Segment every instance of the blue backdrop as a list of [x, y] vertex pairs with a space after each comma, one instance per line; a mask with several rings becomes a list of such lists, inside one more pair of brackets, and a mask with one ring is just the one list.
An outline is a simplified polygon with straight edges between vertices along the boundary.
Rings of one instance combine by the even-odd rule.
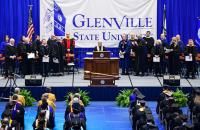
[[166, 4], [166, 10], [167, 28], [167, 38], [169, 39], [173, 36], [177, 34], [180, 34], [185, 44], [186, 43], [189, 38], [195, 39], [197, 34], [197, 17], [199, 17], [200, 15], [200, 10], [199, 5], [200, 7], [200, 1], [198, 0], [165, 0]]
[[39, 4], [39, 0], [0, 0], [0, 43], [3, 40], [5, 35], [9, 35], [9, 36], [14, 38], [18, 44], [19, 38], [20, 40], [21, 35], [25, 35], [27, 34], [28, 22], [29, 5], [33, 5], [33, 15], [32, 13], [33, 18], [33, 22], [35, 30], [35, 34], [39, 34], [39, 8], [40, 8]]
[[[158, 0], [158, 5], [157, 26], [158, 38], [162, 32], [163, 26], [163, 20], [164, 4], [166, 4], [166, 8], [167, 30], [167, 36], [168, 40], [170, 40], [172, 36], [177, 35], [175, 34], [180, 34], [185, 44], [187, 43], [187, 39], [191, 38], [195, 39], [197, 34], [197, 17], [200, 16], [200, 1], [198, 0]], [[32, 4], [33, 6], [33, 22], [35, 30], [35, 34], [39, 34], [39, 18], [40, 20], [39, 11], [40, 6], [39, 4], [39, 0], [0, 0], [0, 42], [2, 42], [4, 36], [7, 34], [11, 37], [15, 38], [17, 43], [18, 43], [19, 40], [21, 35], [26, 35], [27, 30], [28, 26], [28, 5]], [[85, 55], [87, 51], [91, 51], [92, 49], [91, 48], [85, 49], [81, 49], [77, 48], [76, 50], [77, 54], [79, 51], [79, 58], [81, 59], [86, 56]], [[114, 49], [114, 53], [116, 54], [116, 49]]]

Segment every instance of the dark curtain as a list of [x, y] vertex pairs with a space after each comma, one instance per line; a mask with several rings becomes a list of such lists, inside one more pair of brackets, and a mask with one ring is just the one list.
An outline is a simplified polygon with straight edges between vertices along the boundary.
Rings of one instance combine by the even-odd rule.
[[200, 7], [200, 1], [198, 0], [166, 0], [166, 10], [167, 28], [167, 36], [168, 40], [171, 40], [171, 37], [175, 36], [176, 34], [180, 34], [184, 43], [187, 44], [188, 39], [193, 38], [191, 39], [195, 39], [197, 34], [197, 17], [199, 17], [200, 15], [200, 10], [199, 5]]
[[33, 5], [33, 12], [32, 17], [33, 15], [33, 21], [35, 32], [35, 34], [39, 34], [39, 8], [40, 8], [39, 4], [39, 0], [0, 0], [0, 42], [2, 42], [4, 38], [5, 35], [9, 35], [9, 36], [14, 38], [17, 44], [22, 35], [26, 35], [27, 34], [28, 22], [29, 5]]

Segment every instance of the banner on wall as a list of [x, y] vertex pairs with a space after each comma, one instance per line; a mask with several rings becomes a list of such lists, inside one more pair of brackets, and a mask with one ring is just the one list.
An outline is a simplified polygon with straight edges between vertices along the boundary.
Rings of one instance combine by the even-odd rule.
[[40, 0], [40, 32], [41, 38], [49, 38], [53, 34], [54, 34], [63, 38], [65, 37], [66, 32], [69, 32], [76, 41], [76, 47], [94, 47], [99, 40], [103, 42], [104, 46], [109, 47], [117, 47], [119, 42], [121, 39], [121, 34], [124, 33], [130, 34], [132, 32], [136, 34], [144, 34], [148, 31], [151, 31], [154, 38], [156, 38], [157, 34], [157, 0], [53, 0]]

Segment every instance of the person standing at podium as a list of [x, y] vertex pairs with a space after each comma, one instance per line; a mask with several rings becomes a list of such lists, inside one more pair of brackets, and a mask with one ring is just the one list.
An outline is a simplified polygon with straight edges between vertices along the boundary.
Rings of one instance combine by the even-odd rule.
[[95, 45], [94, 51], [106, 51], [106, 48], [103, 46], [101, 41], [98, 41], [98, 45], [96, 47]]
[[122, 39], [119, 43], [119, 47], [118, 45], [119, 50], [119, 54], [120, 60], [122, 71], [122, 75], [128, 74], [129, 72], [129, 68], [130, 54], [130, 46], [128, 42], [127, 43], [127, 38], [126, 34], [122, 34]]

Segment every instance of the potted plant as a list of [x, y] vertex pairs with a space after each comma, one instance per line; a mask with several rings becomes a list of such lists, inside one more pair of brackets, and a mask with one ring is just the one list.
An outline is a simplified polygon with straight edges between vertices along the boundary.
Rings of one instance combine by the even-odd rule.
[[187, 99], [188, 95], [189, 94], [184, 94], [183, 91], [177, 88], [175, 92], [174, 91], [172, 95], [175, 101], [179, 106], [180, 107], [185, 107], [187, 105], [188, 97]]
[[[90, 98], [88, 94], [89, 94], [89, 92], [78, 89], [78, 90], [77, 94], [78, 93], [81, 95], [81, 99], [84, 105], [85, 106], [89, 105], [90, 101], [91, 98]], [[65, 97], [65, 101], [67, 105], [69, 102], [69, 100], [68, 100], [71, 94], [72, 95], [74, 94], [72, 92], [68, 92]]]
[[132, 95], [133, 90], [129, 89], [125, 90], [121, 90], [117, 97], [116, 98], [117, 105], [121, 107], [129, 107], [130, 103], [130, 98], [129, 100], [131, 93]]
[[31, 92], [25, 89], [21, 89], [19, 94], [23, 96], [24, 96], [25, 100], [25, 106], [33, 106], [34, 104], [33, 103], [37, 101], [32, 97], [32, 96]]

